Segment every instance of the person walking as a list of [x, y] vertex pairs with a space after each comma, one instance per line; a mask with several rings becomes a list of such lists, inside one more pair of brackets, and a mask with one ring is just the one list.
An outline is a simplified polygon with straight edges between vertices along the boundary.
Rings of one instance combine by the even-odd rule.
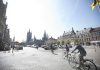
[[11, 45], [12, 50], [12, 54], [13, 53], [15, 46], [13, 45]]
[[36, 47], [38, 51], [39, 46], [37, 45]]

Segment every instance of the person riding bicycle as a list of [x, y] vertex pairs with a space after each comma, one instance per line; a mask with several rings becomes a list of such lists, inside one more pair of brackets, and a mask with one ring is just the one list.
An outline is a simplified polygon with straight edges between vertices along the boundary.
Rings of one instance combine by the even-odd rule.
[[54, 51], [53, 44], [51, 44], [50, 47], [51, 52], [54, 54]]
[[79, 59], [79, 67], [78, 67], [79, 69], [82, 64], [82, 60], [85, 58], [83, 57], [87, 55], [85, 54], [87, 54], [85, 49], [80, 45], [82, 44], [77, 44], [76, 48], [72, 51], [72, 53], [76, 50], [78, 50], [79, 54], [80, 52]]
[[68, 57], [69, 49], [69, 45], [68, 47], [67, 43], [65, 47], [67, 55], [64, 56], [67, 57]]

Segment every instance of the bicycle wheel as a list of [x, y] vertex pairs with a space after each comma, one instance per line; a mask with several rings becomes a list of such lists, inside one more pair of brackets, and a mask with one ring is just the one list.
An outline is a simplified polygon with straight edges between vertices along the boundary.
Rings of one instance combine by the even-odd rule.
[[70, 63], [72, 57], [71, 54], [68, 54], [67, 57], [68, 62]]
[[69, 59], [69, 63], [72, 68], [76, 68], [77, 64], [76, 65], [77, 61], [75, 57], [70, 57]]
[[63, 52], [63, 58], [66, 59], [67, 59], [67, 55], [66, 52]]
[[90, 60], [86, 60], [84, 63], [84, 70], [97, 70], [97, 67], [94, 62]]

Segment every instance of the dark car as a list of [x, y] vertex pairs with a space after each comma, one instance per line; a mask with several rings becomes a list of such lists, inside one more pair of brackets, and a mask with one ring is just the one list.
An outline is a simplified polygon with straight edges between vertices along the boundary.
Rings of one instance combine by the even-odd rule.
[[23, 50], [23, 46], [19, 45], [15, 45], [15, 49], [18, 50]]
[[46, 45], [44, 45], [40, 46], [46, 50], [49, 50], [50, 48], [50, 47]]

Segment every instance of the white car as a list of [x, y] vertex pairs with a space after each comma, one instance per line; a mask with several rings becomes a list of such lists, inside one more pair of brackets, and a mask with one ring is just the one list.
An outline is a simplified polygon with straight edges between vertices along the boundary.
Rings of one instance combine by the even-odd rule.
[[30, 46], [33, 48], [34, 48], [38, 47], [35, 45]]

